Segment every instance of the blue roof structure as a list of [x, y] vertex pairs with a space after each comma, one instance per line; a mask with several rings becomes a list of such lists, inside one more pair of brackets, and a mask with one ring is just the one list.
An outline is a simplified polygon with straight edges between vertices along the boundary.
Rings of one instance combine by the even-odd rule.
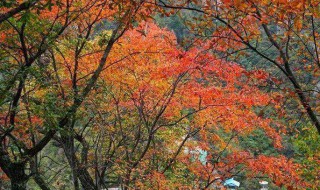
[[229, 179], [224, 182], [224, 186], [231, 187], [239, 187], [240, 186], [240, 182], [237, 181], [232, 178]]

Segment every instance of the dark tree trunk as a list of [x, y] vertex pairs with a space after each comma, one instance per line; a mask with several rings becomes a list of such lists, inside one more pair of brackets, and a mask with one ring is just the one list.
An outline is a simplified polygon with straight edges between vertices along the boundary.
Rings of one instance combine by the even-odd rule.
[[75, 154], [74, 147], [74, 141], [72, 133], [67, 135], [63, 134], [62, 133], [61, 138], [63, 144], [63, 148], [67, 159], [71, 168], [73, 175], [73, 179], [75, 184], [75, 188], [78, 188], [79, 184], [78, 183], [78, 179], [80, 180], [82, 187], [86, 190], [96, 190], [97, 188], [95, 185], [93, 180], [89, 173], [85, 167], [80, 165], [78, 160]]
[[28, 177], [25, 173], [25, 164], [23, 163], [13, 163], [10, 168], [10, 175], [9, 175], [11, 182], [11, 190], [25, 190], [27, 189], [27, 185]]
[[76, 159], [74, 151], [74, 140], [72, 135], [68, 135], [64, 136], [62, 135], [63, 148], [68, 161], [71, 169], [72, 171], [72, 177], [74, 188], [74, 190], [79, 190], [78, 176], [77, 167], [78, 167], [75, 161]]
[[27, 180], [21, 179], [11, 179], [11, 189], [14, 190], [26, 190]]

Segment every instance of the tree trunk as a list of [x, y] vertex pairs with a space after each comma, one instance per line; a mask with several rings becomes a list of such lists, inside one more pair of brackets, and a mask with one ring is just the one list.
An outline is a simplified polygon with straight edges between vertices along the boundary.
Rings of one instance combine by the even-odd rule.
[[61, 134], [61, 138], [63, 145], [63, 150], [64, 148], [65, 155], [69, 163], [70, 167], [72, 171], [74, 183], [76, 185], [75, 188], [79, 185], [77, 180], [79, 179], [83, 188], [86, 190], [96, 190], [97, 188], [95, 185], [93, 180], [86, 168], [84, 166], [80, 166], [79, 162], [75, 154], [74, 149], [74, 140], [72, 135], [68, 134], [69, 135]]
[[27, 185], [28, 177], [25, 173], [25, 164], [23, 163], [13, 163], [11, 166], [10, 172], [11, 174], [9, 175], [11, 182], [11, 190], [25, 190], [27, 189]]
[[11, 179], [11, 190], [26, 190], [27, 180], [23, 179]]
[[72, 179], [74, 187], [74, 190], [79, 190], [78, 175], [77, 167], [78, 167], [75, 161], [76, 159], [74, 151], [74, 140], [72, 135], [65, 135], [67, 136], [62, 136], [63, 148], [68, 161], [71, 169], [72, 171]]
[[25, 162], [19, 162], [15, 163], [11, 161], [9, 156], [7, 152], [2, 149], [2, 146], [0, 149], [0, 167], [3, 171], [9, 178], [11, 182], [11, 189], [14, 190], [26, 190], [26, 187], [29, 176], [25, 174], [25, 170], [26, 164]]

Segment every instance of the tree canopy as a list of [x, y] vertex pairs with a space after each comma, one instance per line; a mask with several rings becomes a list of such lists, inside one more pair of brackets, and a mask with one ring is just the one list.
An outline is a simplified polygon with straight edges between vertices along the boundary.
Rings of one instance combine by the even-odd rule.
[[270, 189], [316, 189], [319, 185], [320, 168], [319, 139], [320, 130], [319, 109], [319, 26], [320, 8], [318, 0], [214, 0], [210, 1], [196, 0], [158, 0], [154, 1], [142, 0], [9, 0], [0, 2], [0, 189], [24, 190], [29, 189], [73, 189], [98, 190], [111, 188], [130, 189], [225, 189], [224, 182], [232, 177], [241, 182], [240, 189], [259, 189], [259, 181], [268, 181]]

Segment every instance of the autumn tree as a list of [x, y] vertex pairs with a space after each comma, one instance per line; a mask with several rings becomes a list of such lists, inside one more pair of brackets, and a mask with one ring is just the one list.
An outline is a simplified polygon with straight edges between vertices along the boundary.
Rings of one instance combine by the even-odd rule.
[[188, 24], [191, 30], [195, 32], [199, 37], [203, 37], [211, 40], [211, 46], [217, 51], [224, 54], [228, 57], [236, 53], [242, 52], [255, 54], [277, 68], [283, 75], [298, 99], [302, 108], [302, 112], [306, 114], [315, 127], [320, 133], [320, 123], [318, 117], [318, 102], [316, 101], [318, 93], [319, 59], [318, 39], [319, 1], [305, 1], [269, 0], [261, 1], [223, 0], [221, 1], [156, 1], [157, 6], [164, 7], [163, 14], [171, 14], [175, 12], [174, 10], [186, 10], [196, 12], [195, 16], [190, 18]]
[[[185, 187], [196, 189], [209, 188], [227, 178], [236, 175], [242, 170], [253, 171], [249, 177], [280, 175], [273, 182], [279, 185], [290, 185], [301, 188], [304, 184], [295, 170], [300, 168], [297, 163], [288, 168], [285, 157], [260, 156], [256, 158], [251, 152], [243, 150], [237, 144], [239, 137], [245, 137], [257, 129], [263, 130], [273, 141], [273, 145], [278, 148], [282, 146], [280, 133], [283, 129], [281, 125], [272, 119], [261, 116], [257, 110], [269, 105], [277, 106], [279, 102], [257, 88], [257, 84], [264, 83], [268, 77], [261, 71], [247, 72], [239, 65], [221, 60], [209, 52], [203, 50], [203, 42], [199, 43], [192, 49], [185, 51], [178, 47], [174, 35], [165, 29], [161, 29], [150, 23], [145, 23], [129, 31], [116, 43], [107, 63], [92, 93], [84, 102], [86, 106], [81, 108], [75, 116], [73, 131], [74, 142], [78, 149], [68, 150], [67, 154], [74, 152], [73, 159], [78, 167], [87, 173], [88, 180], [94, 183], [97, 188], [105, 188], [119, 186], [125, 189], [137, 188], [146, 189], [150, 188], [165, 189], [171, 189]], [[81, 81], [92, 73], [92, 67], [95, 63], [100, 51], [99, 43], [111, 35], [108, 30], [87, 42], [87, 46], [79, 58], [78, 76]], [[63, 54], [57, 54], [56, 64], [61, 64], [61, 76], [64, 81], [62, 85], [65, 89], [72, 84], [69, 67], [74, 62], [73, 55], [74, 49], [70, 48], [69, 43], [64, 43], [59, 47]], [[279, 171], [274, 170], [270, 164], [259, 167], [266, 161], [272, 163], [277, 160]], [[201, 151], [206, 151], [205, 164], [198, 159]], [[66, 151], [63, 133], [57, 140]], [[69, 164], [73, 168], [72, 159], [68, 158]]]
[[[302, 178], [301, 165], [281, 154], [282, 136], [286, 131], [282, 123], [266, 114], [264, 110], [278, 111], [284, 99], [279, 92], [266, 93], [258, 87], [274, 80], [268, 73], [261, 70], [248, 71], [228, 58], [229, 54], [248, 48], [280, 68], [292, 83], [304, 108], [316, 127], [315, 109], [317, 102], [309, 100], [300, 79], [292, 69], [291, 59], [300, 60], [302, 55], [289, 59], [291, 51], [296, 51], [301, 42], [307, 43], [303, 47], [316, 46], [317, 33], [313, 25], [313, 40], [306, 42], [302, 37], [286, 39], [286, 53], [282, 56], [284, 49], [279, 46], [283, 36], [296, 35], [298, 29], [302, 31], [306, 27], [285, 14], [289, 7], [282, 2], [264, 1], [259, 2], [243, 1], [186, 1], [107, 1], [103, 0], [87, 1], [78, 0], [44, 1], [13, 1], [2, 3], [0, 19], [1, 44], [0, 89], [1, 128], [0, 167], [4, 174], [1, 178], [9, 178], [12, 189], [27, 189], [27, 184], [32, 177], [41, 189], [62, 188], [61, 184], [53, 184], [49, 177], [57, 177], [68, 179], [67, 188], [80, 189], [97, 189], [120, 186], [126, 189], [173, 189], [182, 187], [194, 189], [206, 189], [218, 186], [227, 178], [242, 175], [248, 178], [268, 178], [278, 187], [303, 188], [310, 186]], [[192, 10], [197, 13], [191, 20], [197, 22], [185, 23], [200, 36], [184, 49], [179, 46], [173, 33], [152, 23], [152, 13], [157, 12], [164, 15], [169, 15], [180, 9]], [[262, 131], [271, 142], [278, 155], [263, 155], [241, 147], [240, 140], [254, 134], [256, 130]], [[278, 53], [279, 57], [266, 56], [257, 46], [261, 38], [260, 27], [264, 30], [270, 43]], [[262, 16], [270, 13], [269, 6], [282, 16], [280, 21], [274, 22], [272, 16]], [[300, 3], [291, 1], [293, 16], [300, 14]], [[303, 12], [309, 12], [316, 18], [310, 3], [304, 6]], [[272, 35], [269, 28], [279, 25], [279, 35]], [[287, 24], [293, 21], [292, 28], [285, 33]], [[57, 161], [62, 169], [52, 164]], [[308, 13], [303, 19], [311, 17]], [[243, 28], [243, 22], [249, 26]]]
[[[35, 180], [42, 189], [48, 189], [41, 178], [37, 169], [37, 155], [59, 131], [65, 132], [64, 139], [66, 155], [73, 165], [72, 152], [68, 150], [73, 147], [72, 118], [88, 95], [94, 86], [106, 62], [114, 44], [132, 24], [136, 20], [142, 19], [150, 12], [148, 7], [142, 10], [143, 1], [135, 2], [127, 1], [43, 1], [9, 2], [1, 8], [1, 55], [1, 109], [2, 113], [1, 132], [0, 167], [10, 180], [12, 189], [26, 189], [26, 184], [29, 178], [33, 176]], [[86, 44], [86, 40], [92, 36], [96, 25], [102, 21], [112, 22], [113, 26], [110, 37], [101, 42], [101, 53], [88, 77], [81, 81], [83, 85], [79, 88], [77, 75], [78, 69], [77, 60]], [[74, 59], [76, 60], [71, 67], [72, 91], [63, 90], [55, 59], [55, 52], [60, 50], [57, 43], [74, 36], [76, 51]], [[93, 189], [92, 184], [82, 181], [82, 185], [87, 189]], [[85, 179], [85, 173], [78, 178]]]

